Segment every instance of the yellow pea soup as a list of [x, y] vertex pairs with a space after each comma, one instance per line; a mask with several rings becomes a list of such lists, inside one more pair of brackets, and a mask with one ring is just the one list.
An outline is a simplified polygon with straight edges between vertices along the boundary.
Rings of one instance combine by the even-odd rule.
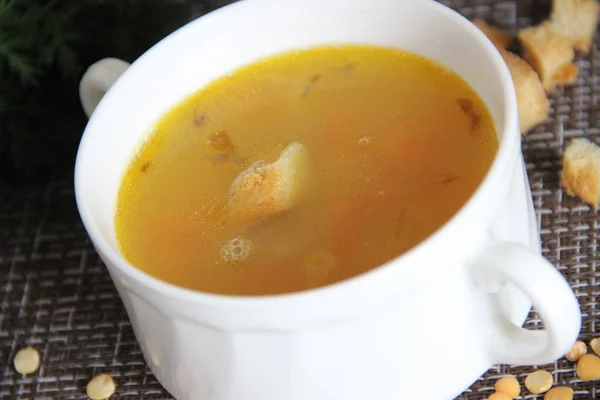
[[268, 58], [241, 68], [199, 90], [162, 117], [124, 175], [118, 197], [116, 231], [122, 254], [136, 267], [160, 279], [182, 287], [213, 293], [239, 295], [262, 295], [295, 292], [330, 284], [364, 273], [402, 254], [429, 236], [455, 214], [480, 184], [497, 152], [498, 140], [490, 113], [473, 89], [457, 74], [431, 60], [396, 49], [349, 45], [293, 51]]

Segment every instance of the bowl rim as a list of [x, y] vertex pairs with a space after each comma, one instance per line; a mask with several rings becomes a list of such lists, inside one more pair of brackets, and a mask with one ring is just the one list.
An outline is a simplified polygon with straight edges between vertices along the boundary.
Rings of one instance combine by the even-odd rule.
[[[348, 295], [359, 285], [364, 285], [381, 280], [390, 268], [399, 268], [409, 259], [417, 257], [437, 246], [445, 235], [463, 220], [475, 203], [480, 203], [486, 192], [492, 191], [504, 168], [508, 168], [511, 152], [517, 152], [520, 135], [517, 127], [518, 123], [516, 96], [510, 73], [499, 52], [486, 36], [467, 19], [457, 12], [433, 0], [404, 0], [430, 8], [432, 13], [442, 14], [446, 18], [451, 19], [477, 41], [493, 64], [503, 89], [502, 97], [504, 102], [503, 129], [499, 134], [500, 139], [497, 153], [486, 175], [476, 190], [454, 215], [432, 234], [411, 249], [395, 258], [377, 267], [356, 276], [325, 286], [297, 292], [254, 296], [217, 294], [199, 291], [178, 286], [155, 277], [134, 266], [110, 246], [100, 233], [100, 229], [88, 207], [82, 187], [86, 173], [83, 169], [81, 159], [89, 149], [89, 136], [87, 126], [83, 134], [77, 154], [74, 181], [77, 206], [85, 228], [99, 254], [107, 258], [106, 264], [111, 264], [130, 279], [153, 291], [170, 298], [203, 305], [238, 308], [265, 309], [269, 307], [282, 307], [301, 304], [310, 298], [310, 302], [325, 301], [329, 296]], [[177, 37], [184, 34], [198, 24], [202, 24], [210, 19], [225, 18], [227, 14], [260, 2], [278, 3], [282, 0], [243, 0], [228, 5], [204, 15], [186, 24], [157, 43], [136, 60], [131, 66], [146, 62]], [[147, 294], [137, 293], [145, 297]]]

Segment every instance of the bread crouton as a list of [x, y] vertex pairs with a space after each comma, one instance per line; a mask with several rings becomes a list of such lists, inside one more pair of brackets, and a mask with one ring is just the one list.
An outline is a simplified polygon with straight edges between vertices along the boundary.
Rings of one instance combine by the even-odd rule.
[[561, 176], [561, 182], [567, 193], [572, 196], [577, 196], [587, 203], [595, 207], [599, 206], [600, 200], [600, 147], [587, 139], [579, 138], [571, 141], [564, 153], [563, 160], [563, 168]]
[[574, 58], [574, 51], [569, 41], [556, 33], [553, 29], [552, 25], [549, 21], [545, 21], [539, 25], [524, 29], [519, 32], [519, 38], [523, 47], [525, 60], [529, 62], [538, 74], [544, 87], [547, 92], [553, 92], [555, 84], [565, 84], [573, 82], [578, 73], [578, 69], [572, 62]]
[[510, 33], [488, 24], [484, 21], [480, 19], [476, 19], [472, 21], [474, 25], [482, 31], [498, 49], [506, 49], [511, 43], [514, 37]]
[[600, 9], [600, 3], [596, 0], [553, 0], [551, 18], [552, 26], [555, 32], [567, 39], [576, 50], [583, 53], [589, 54], [596, 31]]
[[238, 175], [230, 187], [228, 207], [230, 216], [238, 223], [252, 223], [279, 214], [290, 209], [297, 203], [307, 178], [308, 168], [308, 158], [307, 151], [303, 145], [297, 142], [292, 142], [282, 152], [279, 159], [269, 164], [262, 161], [256, 162]]
[[521, 133], [524, 134], [537, 125], [543, 122], [547, 118], [549, 110], [549, 103], [544, 88], [537, 75], [530, 65], [518, 56], [505, 50], [499, 50], [509, 70], [515, 87], [517, 99]]

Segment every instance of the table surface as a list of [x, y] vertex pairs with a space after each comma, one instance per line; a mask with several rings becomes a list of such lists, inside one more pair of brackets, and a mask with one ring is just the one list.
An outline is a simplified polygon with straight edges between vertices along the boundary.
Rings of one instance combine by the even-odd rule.
[[[119, 384], [114, 399], [166, 399], [170, 398], [147, 367], [137, 344], [124, 308], [105, 268], [92, 246], [80, 221], [75, 205], [71, 175], [39, 186], [15, 188], [0, 187], [0, 399], [86, 399], [85, 388], [89, 378], [100, 372], [110, 373]], [[569, 281], [579, 300], [583, 318], [581, 338], [587, 341], [595, 335], [600, 325], [600, 274], [598, 246], [600, 235], [600, 219], [595, 210], [564, 194], [558, 179], [563, 149], [572, 137], [588, 137], [600, 144], [600, 47], [597, 39], [590, 55], [577, 57], [580, 75], [572, 86], [559, 88], [550, 98], [551, 112], [547, 122], [524, 138], [523, 147], [543, 244], [543, 253]], [[455, 0], [442, 2], [470, 18], [480, 17], [510, 31], [536, 23], [548, 13], [548, 1], [530, 1]], [[541, 367], [553, 373], [555, 384], [567, 384], [574, 388], [576, 399], [600, 399], [600, 382], [582, 382], [576, 377], [572, 363], [563, 359]], [[458, 398], [466, 400], [484, 399], [491, 393], [496, 378], [507, 373], [522, 377], [533, 369], [524, 367], [494, 366]], [[25, 378], [13, 370], [12, 360], [16, 351], [26, 345], [35, 346], [42, 354], [41, 369]], [[532, 311], [526, 324], [530, 329], [539, 327], [540, 319]], [[439, 374], [452, 365], [439, 365]], [[528, 394], [523, 389], [523, 398], [542, 397]]]

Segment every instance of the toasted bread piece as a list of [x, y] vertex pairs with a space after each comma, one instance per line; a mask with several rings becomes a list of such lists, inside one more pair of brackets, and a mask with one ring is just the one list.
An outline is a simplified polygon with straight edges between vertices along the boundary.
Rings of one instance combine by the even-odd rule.
[[540, 123], [544, 122], [548, 115], [549, 109], [549, 103], [544, 88], [537, 75], [530, 65], [518, 56], [505, 50], [500, 50], [501, 55], [507, 65], [512, 77], [516, 92], [517, 99], [521, 133], [524, 134]]
[[600, 200], [600, 147], [587, 139], [583, 138], [579, 138], [571, 141], [564, 153], [563, 160], [563, 168], [561, 176], [561, 182], [567, 193], [572, 196], [577, 196], [587, 203], [595, 207], [599, 206]]
[[577, 77], [578, 69], [572, 62], [574, 58], [574, 52], [570, 42], [555, 32], [552, 25], [549, 21], [545, 21], [539, 25], [521, 30], [519, 33], [519, 38], [523, 47], [525, 60], [529, 62], [538, 74], [544, 87], [547, 92], [552, 92], [556, 84], [565, 84], [570, 83]]
[[514, 37], [510, 33], [488, 24], [484, 21], [480, 19], [476, 19], [472, 21], [474, 25], [482, 31], [498, 49], [506, 49], [511, 43]]
[[281, 213], [290, 209], [297, 203], [306, 180], [308, 167], [308, 158], [307, 151], [303, 145], [297, 142], [291, 142], [283, 151], [277, 161], [269, 164], [262, 161], [256, 162], [238, 175], [230, 187], [228, 208], [230, 216], [238, 223], [249, 223], [261, 220]]
[[553, 0], [552, 12], [550, 18], [554, 31], [568, 40], [573, 47], [578, 51], [586, 54], [590, 51], [595, 34], [600, 13], [600, 3], [596, 0]]

